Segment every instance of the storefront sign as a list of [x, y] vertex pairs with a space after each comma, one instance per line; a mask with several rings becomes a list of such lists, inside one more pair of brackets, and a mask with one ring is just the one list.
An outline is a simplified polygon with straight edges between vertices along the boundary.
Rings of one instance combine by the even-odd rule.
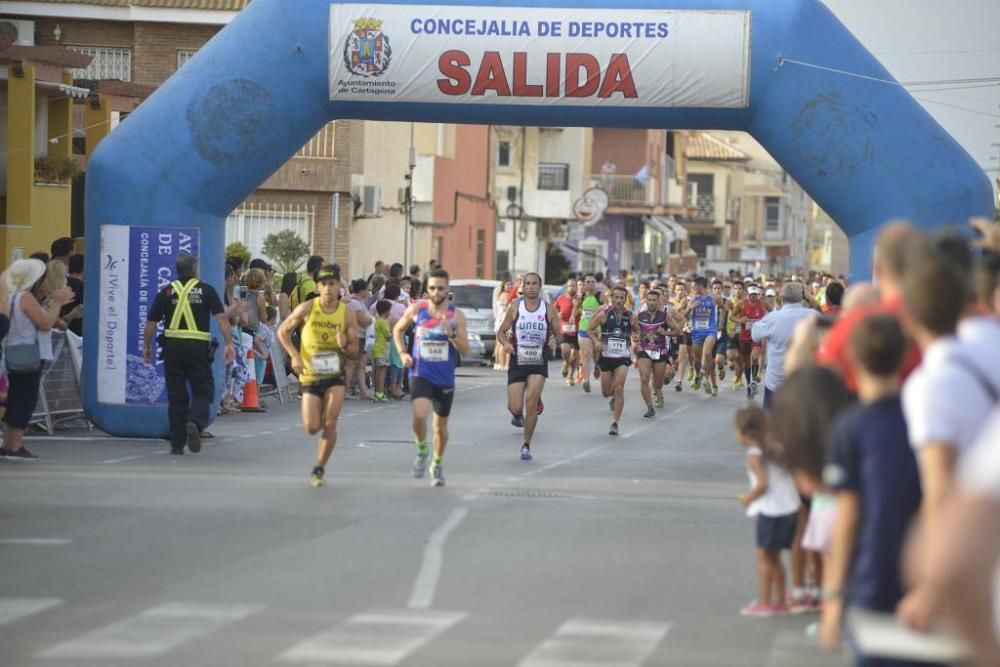
[[750, 11], [602, 9], [359, 4], [337, 4], [330, 9], [330, 98], [335, 101], [394, 102], [688, 108], [745, 108], [749, 102]]
[[176, 277], [175, 264], [180, 253], [198, 254], [199, 230], [195, 228], [164, 228], [115, 225], [101, 225], [100, 313], [97, 382], [99, 402], [114, 404], [167, 404], [163, 362], [154, 359], [153, 364], [146, 364], [143, 358], [143, 334], [148, 314], [159, 291]]

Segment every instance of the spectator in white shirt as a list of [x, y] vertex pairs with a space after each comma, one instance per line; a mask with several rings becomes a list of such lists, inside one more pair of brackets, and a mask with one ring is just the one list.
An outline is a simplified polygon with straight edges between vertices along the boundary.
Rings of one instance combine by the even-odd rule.
[[803, 286], [799, 283], [790, 282], [783, 285], [781, 295], [784, 306], [767, 314], [764, 318], [754, 324], [751, 330], [753, 342], [767, 341], [767, 366], [764, 380], [765, 390], [763, 404], [765, 409], [769, 408], [774, 393], [784, 382], [785, 355], [793, 340], [796, 327], [802, 319], [816, 316], [816, 311], [806, 308], [802, 304], [804, 297]]
[[[974, 310], [970, 287], [970, 259], [967, 249], [956, 255], [956, 245], [945, 237], [938, 239], [922, 238], [914, 244], [902, 286], [907, 330], [923, 354], [922, 364], [909, 377], [904, 385], [902, 397], [911, 443], [917, 453], [923, 496], [920, 531], [933, 540], [945, 530], [947, 500], [954, 493], [957, 467], [972, 448], [999, 398], [1000, 366], [997, 361], [1000, 328], [994, 323], [974, 318], [965, 324], [965, 341], [957, 336], [960, 317]], [[927, 627], [940, 595], [934, 573], [922, 567], [918, 572], [918, 584], [900, 603], [898, 613], [904, 621], [918, 628]]]

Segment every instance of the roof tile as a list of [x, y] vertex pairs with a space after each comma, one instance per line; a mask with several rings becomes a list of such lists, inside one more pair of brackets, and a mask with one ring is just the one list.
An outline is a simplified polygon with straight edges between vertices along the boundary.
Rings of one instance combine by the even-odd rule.
[[685, 152], [685, 156], [691, 160], [734, 161], [747, 161], [751, 158], [746, 154], [730, 146], [724, 141], [706, 132], [697, 132], [688, 136]]

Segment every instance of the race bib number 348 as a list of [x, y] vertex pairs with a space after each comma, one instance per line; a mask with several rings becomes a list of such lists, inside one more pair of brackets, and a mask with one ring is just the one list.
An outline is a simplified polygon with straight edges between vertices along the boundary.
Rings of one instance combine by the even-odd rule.
[[434, 362], [443, 362], [449, 360], [449, 343], [445, 341], [422, 340], [419, 348], [420, 358], [425, 361]]

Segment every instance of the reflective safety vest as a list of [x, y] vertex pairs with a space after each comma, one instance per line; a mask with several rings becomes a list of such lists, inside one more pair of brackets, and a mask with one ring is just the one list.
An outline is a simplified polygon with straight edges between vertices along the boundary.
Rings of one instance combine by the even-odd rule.
[[177, 295], [178, 299], [172, 318], [165, 332], [166, 338], [204, 341], [208, 343], [211, 339], [211, 332], [198, 330], [197, 325], [189, 300], [190, 291], [200, 282], [198, 278], [193, 278], [183, 285], [178, 281], [171, 282], [171, 287]]

